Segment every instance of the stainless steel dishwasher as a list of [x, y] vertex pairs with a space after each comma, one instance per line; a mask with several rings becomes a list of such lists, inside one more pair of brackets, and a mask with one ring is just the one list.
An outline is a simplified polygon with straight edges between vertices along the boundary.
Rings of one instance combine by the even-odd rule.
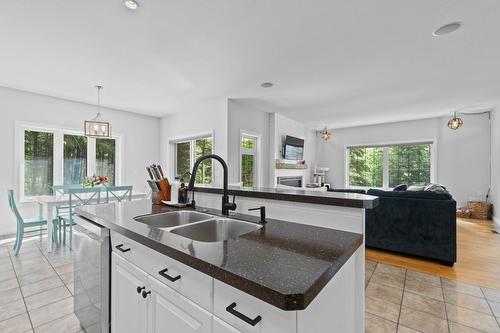
[[74, 251], [74, 311], [78, 319], [83, 330], [88, 333], [110, 333], [110, 327], [110, 233], [108, 229], [92, 222], [80, 216], [75, 216], [75, 220], [76, 224], [75, 228], [78, 232], [78, 239], [75, 239], [77, 247]]

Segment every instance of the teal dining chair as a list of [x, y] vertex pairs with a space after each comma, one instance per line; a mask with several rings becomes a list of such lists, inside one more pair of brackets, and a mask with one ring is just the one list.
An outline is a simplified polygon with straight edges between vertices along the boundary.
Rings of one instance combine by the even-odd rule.
[[108, 203], [110, 202], [110, 198], [115, 198], [114, 202], [130, 201], [132, 200], [132, 196], [133, 186], [132, 186], [126, 185], [128, 186], [110, 186], [106, 187], [106, 202]]
[[83, 188], [83, 184], [73, 184], [69, 185], [52, 185], [53, 195], [64, 195], [68, 193], [69, 189], [79, 189]]
[[68, 189], [69, 199], [69, 206], [68, 213], [58, 216], [58, 225], [59, 235], [61, 235], [61, 229], [63, 232], [62, 238], [64, 243], [66, 242], [66, 228], [69, 224], [69, 247], [72, 248], [73, 238], [74, 211], [76, 207], [92, 204], [100, 204], [101, 198], [101, 187], [95, 187], [93, 188], [78, 188]]
[[[27, 219], [22, 217], [18, 209], [14, 199], [14, 193], [12, 189], [8, 189], [7, 192], [9, 206], [12, 212], [15, 216], [17, 224], [17, 228], [16, 239], [14, 245], [15, 256], [18, 256], [26, 232], [30, 236], [40, 236], [44, 230], [40, 229], [45, 225], [47, 225], [47, 220], [40, 217], [36, 218], [31, 218]], [[59, 245], [59, 241], [57, 238], [57, 231], [56, 227], [53, 227], [52, 239]], [[53, 220], [54, 225], [57, 226], [57, 219]], [[29, 229], [35, 227], [40, 228], [36, 230]], [[33, 233], [38, 233], [38, 234], [31, 235]]]

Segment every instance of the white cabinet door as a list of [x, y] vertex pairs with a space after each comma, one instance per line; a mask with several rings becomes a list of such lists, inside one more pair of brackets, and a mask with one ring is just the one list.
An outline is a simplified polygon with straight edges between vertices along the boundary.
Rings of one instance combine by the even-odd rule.
[[150, 297], [143, 298], [138, 289], [143, 287], [147, 289], [147, 274], [129, 262], [113, 253], [112, 254], [111, 289], [111, 329], [112, 333], [131, 333], [146, 332], [147, 328], [147, 305]]
[[218, 318], [214, 316], [213, 319], [213, 333], [242, 333], [242, 332], [231, 326]]
[[148, 278], [151, 291], [148, 313], [149, 319], [148, 318], [149, 328], [148, 333], [211, 333], [212, 315], [197, 305], [157, 280], [149, 276]]

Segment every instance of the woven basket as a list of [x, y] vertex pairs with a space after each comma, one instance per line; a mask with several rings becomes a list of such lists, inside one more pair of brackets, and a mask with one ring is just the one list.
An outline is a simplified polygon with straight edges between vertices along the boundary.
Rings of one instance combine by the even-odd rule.
[[458, 209], [456, 213], [456, 216], [459, 218], [469, 218], [471, 217], [471, 213], [470, 210], [466, 209], [468, 210], [462, 209]]
[[476, 219], [487, 220], [491, 218], [492, 207], [491, 203], [484, 202], [470, 201], [468, 203], [468, 209], [470, 210], [471, 216], [469, 217]]

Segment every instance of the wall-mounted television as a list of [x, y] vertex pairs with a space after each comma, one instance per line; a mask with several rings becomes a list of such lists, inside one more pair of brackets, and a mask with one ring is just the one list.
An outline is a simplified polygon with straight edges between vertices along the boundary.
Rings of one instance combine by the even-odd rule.
[[283, 151], [283, 158], [289, 160], [303, 160], [304, 140], [302, 139], [287, 135], [285, 139], [285, 141]]

